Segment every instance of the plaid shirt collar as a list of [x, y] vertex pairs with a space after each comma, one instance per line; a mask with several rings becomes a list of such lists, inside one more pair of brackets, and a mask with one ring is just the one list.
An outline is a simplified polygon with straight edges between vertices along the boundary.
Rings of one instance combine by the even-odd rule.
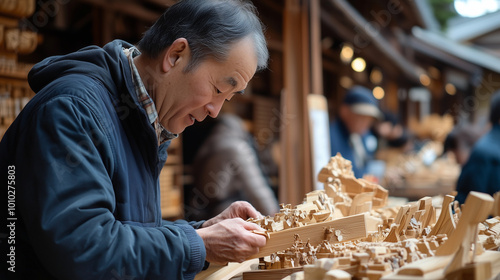
[[134, 85], [135, 89], [139, 102], [146, 112], [150, 122], [153, 126], [155, 130], [157, 136], [158, 144], [160, 145], [170, 140], [177, 138], [179, 134], [174, 134], [165, 129], [158, 120], [158, 114], [154, 103], [147, 91], [144, 85], [136, 67], [133, 58], [137, 57], [140, 53], [138, 49], [134, 47], [128, 49], [124, 48], [123, 50], [128, 59], [132, 73], [132, 78]]

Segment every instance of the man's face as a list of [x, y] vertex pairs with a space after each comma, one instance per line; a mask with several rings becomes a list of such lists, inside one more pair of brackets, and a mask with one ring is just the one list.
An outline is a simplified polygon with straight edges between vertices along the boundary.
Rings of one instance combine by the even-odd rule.
[[[252, 42], [248, 37], [234, 44], [227, 60], [223, 62], [218, 62], [212, 59], [203, 60], [196, 68], [187, 73], [183, 71], [189, 62], [188, 56], [180, 55], [174, 66], [169, 69], [160, 83], [154, 98], [155, 104], [157, 108], [160, 122], [166, 129], [173, 133], [181, 133], [188, 126], [192, 125], [196, 121], [202, 121], [208, 116], [215, 118], [219, 113], [224, 102], [231, 99], [235, 94], [242, 93], [255, 73], [257, 66], [257, 60]], [[189, 54], [189, 48], [185, 49]]]
[[367, 132], [375, 122], [375, 118], [370, 116], [362, 115], [352, 112], [347, 105], [342, 105], [341, 109], [342, 119], [344, 122], [350, 133], [356, 133], [361, 135]]

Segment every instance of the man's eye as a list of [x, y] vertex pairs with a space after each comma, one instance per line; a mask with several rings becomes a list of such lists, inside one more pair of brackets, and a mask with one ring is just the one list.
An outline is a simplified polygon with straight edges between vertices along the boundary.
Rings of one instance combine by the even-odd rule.
[[217, 94], [223, 93], [218, 89], [216, 87], [216, 90]]

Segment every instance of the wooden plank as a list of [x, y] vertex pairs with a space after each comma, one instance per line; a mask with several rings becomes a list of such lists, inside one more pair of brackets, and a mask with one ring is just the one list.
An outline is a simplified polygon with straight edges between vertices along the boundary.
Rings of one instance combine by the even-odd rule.
[[257, 259], [252, 259], [246, 261], [242, 263], [229, 263], [226, 265], [217, 265], [211, 264], [208, 269], [201, 272], [195, 276], [194, 280], [227, 280], [232, 278], [242, 273], [242, 272], [257, 268], [259, 260]]
[[[312, 224], [300, 227], [292, 228], [269, 233], [270, 238], [265, 246], [260, 248], [259, 253], [250, 257], [249, 259], [267, 256], [278, 251], [284, 250], [291, 247], [294, 243], [294, 237], [297, 233], [303, 242], [309, 241], [311, 245], [315, 246], [321, 243], [325, 238], [325, 229], [332, 228], [336, 230], [340, 230], [342, 237], [340, 241], [346, 241], [364, 238], [368, 237], [367, 213], [361, 214], [319, 223]], [[335, 237], [334, 240], [330, 240], [330, 243], [340, 242]]]
[[287, 268], [279, 269], [257, 270], [247, 271], [242, 273], [243, 280], [278, 280], [282, 279], [287, 276], [292, 274], [303, 270], [303, 266], [299, 266], [301, 267]]
[[308, 92], [303, 90], [309, 88], [308, 77], [309, 66], [303, 63], [309, 59], [308, 50], [303, 49], [305, 42], [308, 42], [308, 38], [304, 32], [304, 25], [308, 26], [308, 22], [304, 20], [304, 14], [308, 11], [302, 7], [309, 1], [286, 0], [283, 18], [283, 76], [284, 86], [281, 103], [282, 130], [280, 130], [281, 148], [280, 180], [279, 189], [279, 201], [289, 204], [296, 205], [300, 203], [305, 194], [311, 190], [312, 186], [311, 166], [308, 135], [307, 99]]
[[[416, 273], [404, 275], [403, 274], [395, 273], [385, 276], [380, 279], [385, 280], [433, 280], [456, 279], [473, 279], [471, 278], [447, 278], [443, 269], [451, 260], [453, 256], [445, 256], [443, 257], [433, 257], [421, 260], [414, 263], [405, 265], [403, 268], [408, 269], [415, 269]], [[500, 274], [500, 252], [490, 251], [485, 251], [484, 253], [476, 257], [475, 262], [479, 264], [484, 263], [490, 263], [490, 274], [494, 276]], [[420, 269], [416, 269], [421, 266], [425, 271], [425, 273], [421, 273]], [[475, 278], [479, 280], [483, 278]]]
[[320, 17], [321, 6], [320, 1], [310, 1], [310, 35], [311, 49], [310, 53], [311, 57], [311, 83], [312, 93], [315, 94], [323, 95], [323, 77], [322, 58], [321, 35], [321, 15]]
[[471, 227], [475, 226], [477, 230], [477, 224], [485, 220], [493, 207], [494, 201], [490, 195], [473, 191], [469, 193], [463, 206], [462, 214], [458, 223], [457, 228], [445, 243], [439, 247], [436, 252], [436, 256], [440, 256], [453, 254], [458, 251], [458, 247], [465, 240], [470, 242], [470, 241], [473, 236], [467, 236], [470, 232]]
[[440, 216], [439, 216], [438, 220], [433, 227], [429, 235], [436, 235], [441, 232], [440, 231], [441, 227], [448, 222], [448, 223], [452, 223], [452, 226], [455, 227], [451, 213], [450, 215], [451, 208], [450, 210], [450, 205], [454, 200], [454, 196], [448, 195], [446, 195], [443, 200]]

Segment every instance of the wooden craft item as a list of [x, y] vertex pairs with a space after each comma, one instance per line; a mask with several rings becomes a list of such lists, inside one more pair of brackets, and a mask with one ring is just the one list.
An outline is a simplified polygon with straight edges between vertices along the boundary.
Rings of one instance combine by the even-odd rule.
[[434, 209], [432, 206], [432, 198], [430, 197], [424, 197], [419, 200], [419, 210], [423, 210], [424, 211], [423, 215], [421, 219], [422, 223], [422, 229], [423, 229], [432, 224], [435, 223], [435, 216]]
[[307, 241], [314, 245], [320, 244], [325, 238], [325, 230], [330, 229], [340, 230], [341, 237], [337, 236], [329, 241], [333, 243], [364, 238], [368, 236], [369, 227], [371, 226], [370, 218], [368, 213], [364, 213], [356, 215], [319, 223], [309, 224], [301, 227], [291, 228], [269, 233], [269, 238], [265, 246], [260, 248], [259, 253], [250, 257], [250, 258], [257, 258], [267, 256], [273, 253], [289, 248], [294, 241], [294, 237], [297, 233], [302, 241], [306, 242]]
[[194, 280], [229, 280], [245, 271], [252, 270], [250, 269], [255, 269], [258, 265], [259, 259], [252, 259], [246, 261], [242, 263], [229, 263], [225, 265], [218, 265], [210, 264], [209, 268], [197, 274]]
[[436, 275], [441, 278], [443, 275], [464, 267], [466, 263], [471, 262], [469, 250], [471, 247], [471, 240], [476, 240], [477, 227], [480, 222], [486, 219], [492, 208], [494, 200], [490, 195], [476, 192], [470, 192], [463, 207], [462, 215], [460, 218], [457, 228], [445, 243], [436, 250], [435, 256], [414, 262], [406, 265], [397, 272], [397, 276], [407, 275], [418, 276], [427, 278], [427, 274], [439, 270], [441, 273]]
[[448, 235], [453, 232], [455, 228], [455, 224], [452, 213], [451, 206], [455, 198], [451, 195], [446, 195], [443, 200], [441, 211], [440, 215], [436, 223], [429, 234], [430, 235], [437, 235], [441, 233], [444, 233]]
[[15, 29], [7, 29], [5, 32], [5, 46], [8, 51], [17, 51], [17, 49], [19, 45], [19, 37], [20, 33], [19, 29], [13, 28]]
[[496, 192], [493, 196], [494, 200], [494, 205], [492, 211], [491, 216], [500, 216], [500, 192]]
[[300, 267], [286, 268], [280, 269], [258, 270], [256, 270], [246, 271], [242, 273], [243, 279], [244, 280], [277, 280], [282, 279], [287, 276], [296, 272], [302, 271], [303, 267], [301, 265]]
[[[381, 280], [446, 280], [453, 279], [474, 280], [490, 279], [494, 276], [500, 274], [500, 252], [490, 251], [485, 251], [484, 253], [476, 257], [475, 263], [471, 265], [469, 264], [462, 268], [447, 274], [443, 274], [443, 269], [451, 260], [452, 256], [440, 257], [435, 257], [424, 259], [418, 262], [426, 271], [424, 276], [418, 275], [403, 275], [394, 273], [381, 278]], [[475, 273], [484, 276], [480, 278], [470, 275], [471, 271]], [[432, 270], [436, 266], [441, 267], [432, 271]], [[483, 277], [486, 275], [492, 275], [489, 277]], [[406, 268], [411, 264], [402, 267]], [[491, 271], [484, 271], [488, 269]], [[476, 270], [483, 270], [479, 272]]]
[[38, 44], [38, 42], [37, 33], [30, 31], [21, 31], [19, 37], [18, 53], [23, 54], [28, 54], [33, 52], [36, 48]]

